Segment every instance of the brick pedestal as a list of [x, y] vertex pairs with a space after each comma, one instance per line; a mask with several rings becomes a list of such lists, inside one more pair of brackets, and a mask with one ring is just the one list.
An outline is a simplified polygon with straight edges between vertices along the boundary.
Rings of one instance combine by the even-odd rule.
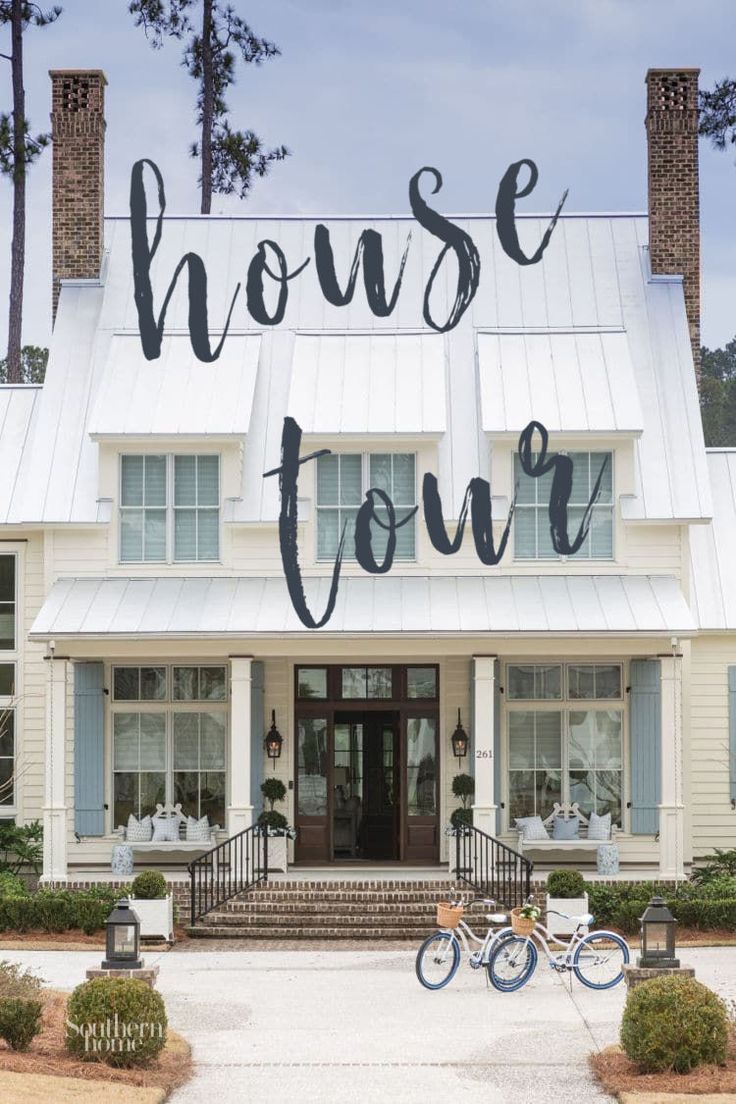
[[631, 990], [641, 983], [657, 977], [668, 976], [695, 978], [695, 971], [693, 967], [682, 966], [678, 968], [646, 968], [629, 964], [624, 966], [624, 975], [627, 989]]
[[154, 989], [159, 971], [159, 966], [149, 967], [142, 966], [140, 969], [113, 969], [93, 968], [86, 970], [86, 976], [87, 980], [91, 980], [99, 978], [120, 978], [144, 981], [147, 984]]

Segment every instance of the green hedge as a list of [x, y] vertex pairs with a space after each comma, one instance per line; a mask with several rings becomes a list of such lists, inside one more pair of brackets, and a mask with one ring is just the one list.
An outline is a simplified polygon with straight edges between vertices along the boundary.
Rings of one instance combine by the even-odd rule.
[[[685, 900], [678, 898], [669, 898], [666, 903], [672, 914], [682, 927], [706, 931], [718, 929], [736, 931], [736, 899], [726, 900]], [[637, 933], [640, 927], [640, 918], [650, 901], [646, 900], [622, 903], [614, 913], [611, 923], [616, 927], [627, 933]], [[601, 922], [596, 915], [596, 922], [599, 926]]]
[[36, 931], [60, 933], [73, 929], [80, 929], [86, 934], [92, 934], [103, 929], [107, 918], [120, 897], [124, 895], [124, 890], [102, 886], [94, 889], [77, 892], [62, 890], [43, 889], [28, 897], [0, 897], [0, 931]]

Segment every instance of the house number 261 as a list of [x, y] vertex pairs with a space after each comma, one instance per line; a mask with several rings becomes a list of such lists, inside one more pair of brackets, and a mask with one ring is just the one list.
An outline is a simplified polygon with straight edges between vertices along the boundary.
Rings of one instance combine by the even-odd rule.
[[487, 749], [477, 749], [475, 753], [476, 754], [476, 758], [481, 759], [488, 758], [492, 758], [492, 751]]

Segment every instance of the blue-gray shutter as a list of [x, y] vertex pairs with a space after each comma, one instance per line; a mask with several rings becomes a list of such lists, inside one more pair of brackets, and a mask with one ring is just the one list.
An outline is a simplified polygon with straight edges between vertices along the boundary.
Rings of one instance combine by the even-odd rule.
[[729, 731], [729, 763], [730, 801], [736, 801], [736, 666], [728, 666], [728, 709]]
[[655, 835], [659, 830], [659, 812], [661, 776], [661, 665], [659, 660], [632, 660], [630, 666], [631, 796], [631, 833], [636, 834]]
[[260, 790], [264, 775], [264, 741], [265, 733], [264, 710], [264, 664], [260, 661], [253, 661], [251, 665], [251, 803], [254, 809], [254, 821], [261, 812], [263, 805], [263, 796]]
[[501, 784], [501, 719], [502, 697], [500, 684], [501, 670], [500, 662], [497, 658], [494, 662], [494, 723], [493, 746], [494, 794], [494, 800], [497, 807], [496, 812], [496, 835], [499, 835], [502, 829]]
[[74, 662], [74, 788], [75, 831], [82, 836], [102, 836], [105, 830], [104, 803], [104, 668], [102, 662]]

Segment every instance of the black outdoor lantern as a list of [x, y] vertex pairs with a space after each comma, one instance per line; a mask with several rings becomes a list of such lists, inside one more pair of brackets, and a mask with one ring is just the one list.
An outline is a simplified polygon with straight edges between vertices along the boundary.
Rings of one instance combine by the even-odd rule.
[[128, 899], [121, 899], [106, 921], [106, 958], [101, 967], [105, 970], [128, 969], [141, 969], [140, 952], [140, 921], [136, 912], [130, 908]]
[[460, 709], [458, 709], [458, 719], [456, 728], [451, 738], [453, 753], [459, 760], [467, 756], [468, 750], [469, 739], [467, 734], [462, 726]]
[[276, 727], [275, 720], [275, 710], [272, 710], [272, 721], [271, 726], [265, 738], [265, 745], [268, 758], [274, 760], [280, 758], [283, 740], [281, 735]]
[[638, 966], [646, 968], [655, 968], [676, 969], [681, 965], [675, 955], [675, 933], [676, 921], [662, 898], [656, 895], [651, 901], [640, 919], [641, 953], [638, 960]]

